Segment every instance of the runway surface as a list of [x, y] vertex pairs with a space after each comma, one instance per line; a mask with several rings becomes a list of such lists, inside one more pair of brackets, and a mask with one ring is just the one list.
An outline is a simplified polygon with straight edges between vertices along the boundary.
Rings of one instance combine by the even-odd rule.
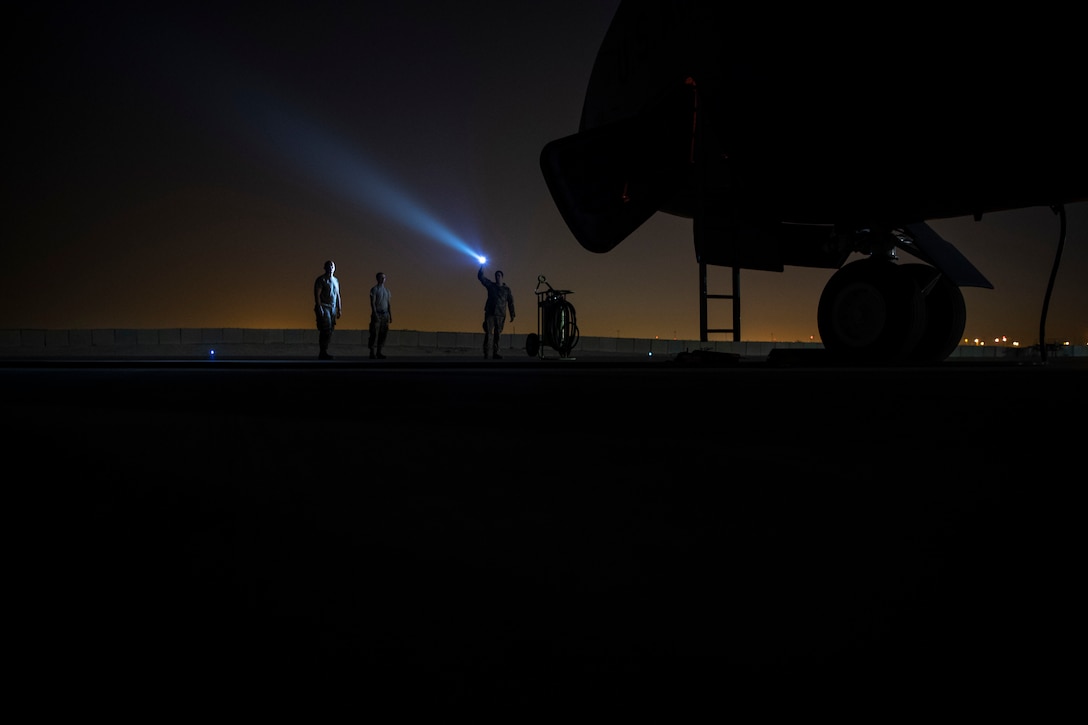
[[1080, 642], [1080, 507], [1088, 368], [1079, 364], [948, 364], [923, 368], [847, 368], [692, 361], [400, 361], [9, 361], [0, 367], [8, 489], [14, 496], [16, 658], [29, 682], [104, 696], [118, 686], [175, 697], [234, 691], [252, 675], [263, 683], [299, 681], [319, 673], [367, 701], [537, 709], [591, 702], [619, 711], [654, 706], [730, 708], [768, 691], [770, 711], [803, 691], [856, 704], [872, 695], [893, 713], [944, 697], [974, 708], [1041, 713], [1077, 682], [1068, 655]]

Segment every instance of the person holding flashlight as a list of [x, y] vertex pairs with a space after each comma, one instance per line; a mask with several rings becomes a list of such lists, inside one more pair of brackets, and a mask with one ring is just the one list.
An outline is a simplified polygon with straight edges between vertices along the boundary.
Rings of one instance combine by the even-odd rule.
[[487, 290], [487, 299], [485, 303], [483, 327], [484, 334], [483, 345], [484, 358], [488, 359], [488, 353], [490, 348], [492, 359], [502, 359], [499, 349], [501, 336], [508, 311], [511, 323], [515, 318], [515, 307], [512, 292], [508, 286], [503, 282], [504, 275], [501, 270], [496, 270], [494, 274], [494, 281], [487, 279], [484, 274], [484, 267], [482, 263], [477, 272], [478, 279]]

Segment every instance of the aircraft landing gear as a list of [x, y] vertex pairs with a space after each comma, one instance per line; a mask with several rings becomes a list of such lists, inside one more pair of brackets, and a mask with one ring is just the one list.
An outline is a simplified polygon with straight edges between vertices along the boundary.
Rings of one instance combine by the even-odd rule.
[[867, 364], [897, 363], [928, 364], [943, 361], [959, 343], [966, 321], [965, 303], [960, 289], [935, 268], [920, 264], [898, 265], [886, 258], [874, 256], [845, 265], [830, 278], [821, 295], [818, 310], [818, 327], [826, 350], [837, 362]]
[[[566, 295], [574, 293], [569, 290], [554, 290], [543, 275], [539, 275], [536, 291], [538, 307], [537, 324], [537, 333], [528, 335], [526, 341], [526, 350], [529, 356], [543, 358], [543, 345], [549, 346], [558, 351], [561, 359], [569, 359], [570, 352], [578, 342], [579, 332], [577, 327], [575, 309], [566, 299]], [[546, 290], [539, 290], [542, 284], [547, 286]]]
[[960, 287], [937, 269], [923, 264], [905, 264], [902, 268], [913, 276], [925, 301], [925, 328], [920, 340], [910, 355], [910, 361], [924, 364], [941, 362], [949, 356], [961, 342], [966, 322], [966, 304]]

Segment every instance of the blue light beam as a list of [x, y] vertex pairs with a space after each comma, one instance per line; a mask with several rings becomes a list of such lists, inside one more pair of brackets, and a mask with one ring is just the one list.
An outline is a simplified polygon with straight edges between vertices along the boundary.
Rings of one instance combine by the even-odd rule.
[[348, 144], [336, 141], [315, 126], [274, 111], [266, 106], [266, 114], [261, 123], [268, 135], [268, 142], [297, 168], [304, 172], [332, 193], [369, 208], [411, 229], [468, 255], [482, 264], [487, 259], [437, 218], [425, 207], [377, 171], [375, 163], [364, 160], [361, 153], [351, 153]]
[[[255, 146], [264, 154], [269, 150], [289, 163], [292, 172], [301, 171], [335, 196], [365, 206], [392, 220], [478, 260], [479, 253], [422, 205], [377, 171], [377, 165], [351, 149], [351, 144], [334, 139], [334, 134], [314, 123], [282, 101], [267, 78], [247, 72], [251, 62], [225, 54], [215, 57], [217, 43], [180, 43], [176, 27], [152, 23], [144, 33], [133, 36], [133, 41], [149, 59], [162, 59], [155, 73], [147, 73], [148, 77], [170, 79], [170, 83], [155, 82], [151, 90], [162, 95], [181, 113], [202, 116], [207, 124], [218, 132], [224, 122], [242, 143]], [[191, 72], [195, 69], [215, 69], [211, 75]], [[200, 47], [199, 54], [194, 55], [194, 47]]]

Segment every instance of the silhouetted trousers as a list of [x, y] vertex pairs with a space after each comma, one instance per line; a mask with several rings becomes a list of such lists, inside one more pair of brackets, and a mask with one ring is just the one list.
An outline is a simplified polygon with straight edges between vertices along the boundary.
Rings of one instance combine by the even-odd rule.
[[486, 357], [490, 350], [496, 353], [499, 351], [501, 335], [503, 331], [506, 315], [485, 315], [483, 326], [484, 335], [483, 344], [483, 352]]
[[315, 307], [316, 323], [319, 334], [319, 348], [322, 353], [327, 353], [336, 321], [331, 304], [322, 304]]
[[389, 315], [380, 313], [372, 313], [369, 325], [369, 331], [368, 346], [370, 350], [380, 352], [386, 341], [389, 328]]

